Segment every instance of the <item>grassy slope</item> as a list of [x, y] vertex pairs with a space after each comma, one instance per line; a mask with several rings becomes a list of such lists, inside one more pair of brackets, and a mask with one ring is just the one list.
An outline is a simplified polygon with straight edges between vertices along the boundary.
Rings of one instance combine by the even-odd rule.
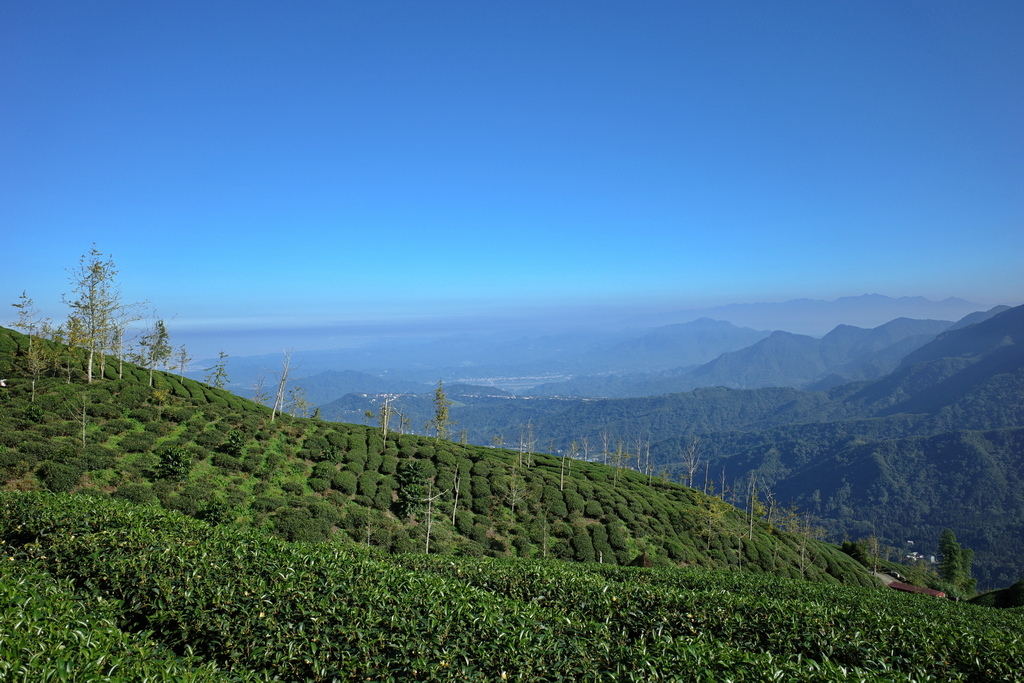
[[428, 516], [422, 500], [442, 492], [430, 509], [430, 552], [462, 556], [539, 557], [624, 564], [645, 553], [655, 564], [734, 568], [814, 580], [870, 585], [872, 581], [856, 563], [833, 546], [782, 532], [758, 519], [751, 525], [741, 511], [694, 490], [629, 471], [537, 454], [521, 467], [517, 452], [454, 444], [414, 435], [390, 436], [384, 445], [379, 429], [280, 416], [273, 422], [267, 409], [201, 383], [158, 372], [152, 389], [146, 370], [126, 364], [124, 378], [115, 378], [116, 365], [108, 363], [106, 378], [88, 385], [45, 376], [37, 381], [34, 398], [22, 365], [27, 338], [6, 329], [0, 335], [0, 365], [12, 379], [0, 398], [0, 476], [6, 489], [79, 491], [165, 506], [208, 521], [240, 523], [264, 529], [290, 540], [354, 539], [397, 553], [425, 550]]

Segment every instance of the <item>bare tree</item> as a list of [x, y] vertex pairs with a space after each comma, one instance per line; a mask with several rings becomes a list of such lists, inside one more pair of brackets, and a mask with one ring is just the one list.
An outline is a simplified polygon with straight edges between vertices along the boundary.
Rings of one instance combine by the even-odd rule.
[[[209, 374], [205, 376], [205, 381], [216, 388], [224, 389], [228, 381], [228, 375], [226, 367], [228, 355], [225, 351], [220, 350], [218, 361], [210, 368], [205, 369]], [[259, 381], [262, 382], [262, 375]]]
[[769, 526], [774, 526], [776, 521], [777, 521], [775, 517], [778, 504], [773, 492], [770, 487], [766, 486], [763, 491], [766, 502], [766, 506], [765, 516]]
[[76, 422], [80, 423], [81, 429], [81, 442], [83, 449], [86, 445], [88, 420], [88, 411], [89, 399], [86, 393], [82, 391], [75, 397], [68, 400], [65, 404]]
[[458, 505], [460, 490], [460, 486], [462, 482], [461, 471], [456, 463], [453, 484], [454, 499], [453, 504], [451, 523], [454, 525], [456, 521], [456, 516]]
[[35, 307], [34, 300], [28, 297], [24, 290], [18, 302], [11, 305], [18, 309], [18, 320], [13, 323], [14, 327], [22, 331], [28, 339], [28, 346], [25, 357], [28, 370], [31, 377], [31, 395], [30, 402], [34, 402], [37, 382], [39, 377], [47, 365], [47, 358], [46, 345], [42, 343], [43, 332], [49, 329], [49, 319], [41, 318], [41, 314]]
[[612, 455], [612, 465], [615, 469], [613, 477], [613, 488], [616, 487], [620, 471], [627, 466], [632, 455], [629, 451], [625, 449], [624, 441], [620, 438], [617, 442], [617, 446], [616, 450]]
[[[578, 457], [579, 451], [579, 447], [576, 441], [573, 440], [568, 454], [561, 457], [560, 478], [560, 491], [564, 491], [564, 485], [566, 473], [571, 474], [571, 469], [573, 461]], [[568, 461], [568, 468], [566, 465], [566, 461]]]
[[386, 448], [388, 431], [393, 412], [392, 403], [395, 397], [393, 394], [385, 394], [383, 398], [383, 402], [378, 415], [384, 448]]
[[532, 455], [536, 449], [536, 440], [532, 420], [529, 420], [525, 426], [521, 425], [520, 429], [519, 444], [518, 450], [519, 452], [519, 466], [532, 467]]
[[269, 398], [264, 387], [265, 383], [265, 376], [262, 370], [254, 381], [252, 386], [253, 394], [253, 401], [260, 405], [266, 405]]
[[448, 493], [447, 491], [441, 492], [437, 494], [431, 495], [432, 491], [433, 481], [428, 481], [428, 489], [427, 496], [419, 501], [427, 504], [427, 510], [426, 517], [427, 527], [425, 545], [425, 554], [429, 554], [431, 535], [433, 523], [433, 501]]
[[443, 382], [439, 380], [435, 391], [434, 406], [435, 413], [433, 419], [427, 423], [428, 429], [433, 428], [436, 438], [441, 439], [447, 439], [449, 430], [454, 424], [450, 418], [449, 412], [452, 402], [446, 396], [443, 387]]
[[[393, 419], [396, 424], [400, 435], [404, 435], [406, 430], [412, 422], [394, 405], [393, 400], [398, 398], [396, 396], [391, 396], [392, 401], [389, 405], [388, 412], [389, 425]], [[386, 446], [386, 438], [385, 436], [384, 441]]]
[[527, 488], [522, 481], [518, 472], [518, 468], [514, 468], [509, 481], [509, 497], [511, 512], [514, 519], [516, 506], [525, 496], [527, 492]]
[[109, 349], [118, 362], [118, 379], [123, 378], [124, 360], [128, 352], [126, 336], [131, 325], [136, 322], [143, 320], [145, 316], [144, 309], [148, 302], [144, 301], [128, 304], [119, 304], [114, 311], [110, 321], [109, 342]]
[[654, 466], [651, 457], [651, 448], [650, 439], [643, 441], [644, 459], [644, 469], [643, 473], [647, 475], [649, 486], [653, 480]]
[[689, 438], [681, 453], [680, 458], [687, 480], [687, 485], [692, 488], [696, 473], [699, 468], [704, 449], [703, 444], [699, 437], [694, 436]]
[[822, 528], [816, 525], [810, 515], [802, 513], [793, 505], [786, 512], [781, 522], [785, 531], [797, 536], [799, 540], [800, 558], [800, 570], [803, 574], [806, 569], [806, 560], [808, 548], [812, 540], [822, 540], [827, 532]]
[[76, 318], [82, 332], [82, 341], [86, 351], [87, 381], [91, 383], [94, 377], [94, 366], [98, 357], [101, 377], [105, 369], [105, 354], [119, 346], [123, 336], [123, 328], [132, 319], [139, 319], [135, 313], [142, 304], [124, 305], [121, 299], [121, 293], [115, 279], [118, 272], [112, 259], [103, 255], [94, 245], [90, 252], [82, 256], [77, 267], [72, 270], [69, 278], [73, 288], [73, 298], [64, 298], [71, 311], [69, 318]]
[[294, 417], [308, 417], [310, 404], [306, 397], [305, 390], [299, 386], [293, 386], [288, 392], [288, 403], [289, 413]]
[[57, 353], [54, 362], [56, 367], [65, 373], [67, 384], [71, 383], [74, 368], [78, 359], [80, 349], [84, 343], [85, 335], [81, 322], [76, 316], [70, 316], [64, 325], [53, 329], [49, 338], [61, 348]]
[[180, 379], [184, 380], [184, 372], [193, 359], [188, 353], [186, 346], [183, 344], [178, 348], [176, 357], [177, 363], [177, 371], [178, 369]]
[[274, 403], [272, 409], [271, 422], [275, 421], [276, 415], [283, 411], [286, 392], [286, 387], [291, 367], [291, 360], [292, 350], [283, 352], [282, 369], [279, 375], [279, 381]]
[[756, 474], [752, 474], [748, 480], [746, 496], [748, 519], [748, 538], [752, 539], [754, 524], [756, 519], [763, 517], [767, 514], [769, 509], [760, 500]]
[[726, 512], [728, 506], [721, 500], [713, 496], [706, 496], [703, 500], [703, 506], [700, 510], [704, 516], [707, 523], [707, 550], [710, 552], [712, 537], [719, 528], [724, 520]]
[[96, 354], [103, 352], [103, 343], [114, 305], [113, 278], [116, 274], [112, 260], [102, 260], [103, 254], [93, 246], [88, 255], [81, 256], [78, 267], [71, 271], [70, 279], [76, 299], [65, 300], [72, 312], [70, 317], [76, 318], [80, 323], [84, 332], [84, 341], [87, 354], [87, 380], [90, 384], [93, 379], [93, 365]]

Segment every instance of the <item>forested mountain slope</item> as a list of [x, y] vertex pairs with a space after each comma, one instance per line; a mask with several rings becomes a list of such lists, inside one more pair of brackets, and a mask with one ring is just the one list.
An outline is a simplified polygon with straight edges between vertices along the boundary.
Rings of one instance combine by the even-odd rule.
[[[631, 398], [540, 403], [533, 420], [538, 431], [562, 449], [574, 438], [596, 439], [605, 431], [630, 443], [639, 437], [655, 442], [674, 436], [715, 431], [759, 431], [785, 425], [839, 421], [862, 424], [846, 431], [868, 429], [873, 435], [930, 435], [953, 429], [989, 429], [1024, 426], [1021, 373], [1024, 363], [1018, 331], [1021, 306], [991, 317], [979, 331], [979, 325], [953, 330], [908, 356], [895, 371], [878, 380], [851, 382], [819, 392], [777, 387], [743, 390], [715, 387], [667, 395]], [[493, 432], [514, 430], [516, 416], [507, 418], [495, 409], [488, 427]], [[469, 429], [483, 431], [474, 420], [467, 420]]]
[[[497, 400], [485, 409], [468, 405], [452, 412], [474, 439], [484, 440], [495, 434], [518, 435], [528, 423], [539, 444], [565, 452], [574, 440], [589, 447], [590, 457], [604, 460], [621, 446], [631, 456], [648, 447], [654, 461], [681, 476], [680, 456], [696, 436], [702, 442], [702, 464], [720, 488], [723, 477], [741, 488], [748, 477], [756, 475], [762, 486], [772, 487], [784, 502], [795, 502], [807, 513], [818, 515], [835, 534], [857, 538], [878, 531], [890, 545], [903, 547], [912, 534], [918, 543], [934, 544], [943, 528], [951, 527], [978, 553], [975, 568], [983, 586], [1007, 585], [1024, 573], [1024, 549], [1020, 548], [1024, 518], [1020, 494], [1021, 470], [1018, 431], [1024, 427], [1024, 357], [1021, 332], [1024, 308], [1017, 307], [994, 314], [975, 324], [950, 330], [908, 356], [893, 373], [877, 380], [855, 382], [813, 392], [782, 388], [747, 390], [710, 388], [656, 397], [528, 404]], [[992, 505], [979, 505], [987, 485]]]
[[[818, 516], [835, 532], [859, 538], [875, 531], [894, 546], [903, 547], [906, 541], [936, 539], [943, 528], [955, 528], [961, 540], [974, 549], [976, 574], [984, 587], [1012, 584], [1024, 568], [1024, 338], [1024, 307], [1008, 310], [978, 324], [950, 331], [907, 357], [896, 372], [876, 382], [839, 386], [797, 422], [753, 431], [745, 425], [701, 431], [709, 462], [739, 481], [755, 475], [781, 497]], [[668, 464], [687, 442], [684, 436], [658, 442], [652, 449]]]

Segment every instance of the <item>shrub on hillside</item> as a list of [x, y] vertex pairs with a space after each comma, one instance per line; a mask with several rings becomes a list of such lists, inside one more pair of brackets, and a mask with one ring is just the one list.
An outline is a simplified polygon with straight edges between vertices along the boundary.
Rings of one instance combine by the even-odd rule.
[[132, 482], [121, 485], [112, 495], [112, 497], [126, 500], [138, 504], [151, 503], [155, 501], [156, 497], [150, 485], [140, 482]]
[[224, 434], [215, 428], [209, 427], [193, 434], [193, 441], [197, 444], [207, 448], [217, 448], [223, 442], [225, 438]]
[[115, 467], [117, 460], [117, 453], [113, 450], [104, 446], [96, 444], [88, 444], [81, 452], [78, 458], [86, 471], [93, 471], [106, 469]]
[[305, 488], [302, 483], [295, 481], [287, 481], [281, 484], [281, 489], [287, 493], [294, 495], [301, 495], [305, 492]]
[[358, 453], [354, 451], [350, 451], [347, 456], [347, 460], [345, 464], [346, 469], [357, 475], [361, 474], [365, 469], [366, 457], [365, 453]]
[[216, 467], [220, 468], [226, 472], [239, 471], [242, 469], [242, 462], [240, 459], [222, 452], [215, 452], [211, 459], [211, 463]]
[[327, 461], [316, 463], [312, 468], [310, 475], [311, 478], [318, 478], [325, 479], [329, 481], [337, 471], [335, 464]]
[[336, 429], [331, 430], [326, 432], [324, 436], [327, 442], [333, 449], [346, 451], [348, 447], [348, 439], [346, 435]]
[[590, 535], [585, 527], [576, 527], [571, 541], [574, 554], [574, 559], [581, 562], [592, 562], [596, 560], [593, 544]]
[[331, 488], [349, 496], [355, 494], [357, 486], [357, 479], [355, 474], [349, 470], [346, 469], [335, 472], [331, 479]]
[[66, 462], [74, 458], [77, 453], [76, 446], [64, 440], [52, 439], [43, 440], [31, 439], [18, 445], [18, 450], [28, 458], [38, 461], [49, 460], [57, 462]]
[[78, 482], [84, 470], [78, 463], [66, 463], [51, 461], [47, 461], [40, 466], [36, 473], [37, 477], [41, 480], [47, 489], [56, 493], [70, 492]]
[[278, 511], [274, 516], [273, 529], [275, 534], [289, 541], [320, 542], [328, 540], [331, 528], [331, 524], [326, 519], [317, 519], [312, 516], [309, 510], [304, 507], [289, 507]]
[[216, 447], [220, 452], [237, 457], [243, 454], [245, 446], [249, 442], [249, 438], [242, 432], [233, 428], [226, 435], [223, 442]]
[[132, 418], [142, 423], [149, 423], [158, 419], [159, 413], [157, 407], [146, 405], [140, 405], [132, 408], [129, 415]]
[[193, 454], [190, 449], [179, 446], [162, 449], [158, 455], [159, 459], [155, 472], [156, 479], [179, 480], [186, 478], [193, 465]]

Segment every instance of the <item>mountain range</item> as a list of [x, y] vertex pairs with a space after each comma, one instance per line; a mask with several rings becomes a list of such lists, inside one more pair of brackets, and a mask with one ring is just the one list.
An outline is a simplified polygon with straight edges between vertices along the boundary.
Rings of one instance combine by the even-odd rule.
[[739, 326], [773, 330], [782, 329], [804, 335], [821, 336], [841, 324], [872, 328], [899, 317], [918, 318], [959, 319], [984, 307], [963, 299], [952, 297], [937, 301], [918, 296], [891, 297], [875, 293], [843, 297], [833, 300], [825, 300], [804, 298], [780, 302], [736, 303], [699, 310], [687, 310], [655, 315], [638, 316], [630, 320], [630, 324], [656, 326], [706, 317], [727, 321]]
[[[951, 528], [975, 551], [977, 575], [983, 587], [1013, 583], [1024, 570], [1024, 397], [1024, 307], [1003, 307], [954, 323], [898, 320], [868, 331], [845, 326], [820, 340], [792, 335], [772, 335], [730, 358], [765, 359], [770, 348], [804, 349], [803, 361], [790, 367], [811, 368], [820, 374], [841, 369], [866, 375], [892, 366], [892, 371], [875, 379], [859, 379], [812, 390], [776, 386], [751, 389], [708, 387], [679, 393], [631, 398], [595, 399], [485, 395], [452, 387], [452, 416], [471, 443], [516, 443], [523, 437], [545, 450], [567, 453], [573, 441], [593, 459], [605, 459], [620, 446], [636, 466], [636, 453], [648, 449], [657, 467], [686, 482], [686, 466], [680, 457], [694, 441], [700, 444], [700, 472], [697, 484], [741, 489], [752, 480], [780, 502], [817, 515], [833, 533], [853, 539], [876, 534], [899, 553], [907, 551], [907, 540], [936, 552], [933, 541], [945, 527]], [[322, 406], [326, 417], [357, 420], [373, 398], [351, 396]], [[396, 402], [415, 428], [430, 417], [430, 395], [399, 397]], [[921, 340], [940, 327], [946, 329], [926, 343]], [[897, 361], [897, 350], [912, 349]]]
[[[608, 451], [620, 450], [627, 456], [648, 448], [655, 466], [678, 479], [693, 479], [680, 457], [696, 439], [701, 445], [701, 484], [741, 488], [752, 480], [779, 501], [815, 515], [838, 537], [861, 538], [876, 534], [898, 554], [907, 552], [909, 540], [935, 554], [934, 539], [948, 526], [976, 553], [976, 574], [983, 588], [1014, 583], [1024, 571], [1024, 467], [1020, 462], [1024, 399], [1020, 341], [1022, 309], [1002, 306], [949, 320], [896, 318], [870, 328], [842, 323], [820, 338], [784, 331], [768, 332], [705, 319], [613, 334], [552, 336], [530, 340], [530, 362], [516, 364], [513, 339], [503, 340], [507, 365], [466, 365], [445, 378], [457, 437], [476, 444], [528, 442], [539, 450], [566, 453], [574, 440], [593, 459], [608, 459]], [[367, 409], [379, 413], [380, 393], [399, 394], [393, 404], [406, 421], [402, 428], [420, 432], [433, 414], [432, 394], [439, 367], [417, 369], [419, 382], [410, 382], [408, 368], [346, 376], [345, 393], [336, 391], [340, 377], [311, 373], [295, 381], [310, 386], [325, 419], [365, 422]], [[500, 375], [490, 373], [564, 375], [561, 382], [502, 392]], [[473, 351], [469, 339], [446, 350], [437, 342], [436, 358], [501, 356], [499, 343]], [[490, 379], [488, 388], [461, 385], [459, 379]], [[592, 376], [578, 371], [599, 368]]]
[[[898, 318], [957, 320], [983, 307], [956, 298], [938, 302], [918, 297], [893, 298], [875, 294], [827, 301], [805, 299], [779, 303], [739, 304], [708, 309], [624, 318], [613, 324], [607, 322], [546, 332], [527, 323], [487, 333], [461, 332], [454, 327], [445, 333], [384, 338], [354, 347], [314, 351], [298, 350], [293, 353], [294, 377], [309, 377], [328, 371], [360, 371], [391, 381], [434, 384], [439, 380], [495, 386], [518, 393], [566, 393], [580, 395], [648, 395], [698, 386], [690, 381], [685, 387], [673, 379], [726, 353], [743, 349], [778, 331], [817, 338], [843, 324], [872, 329]], [[233, 389], [243, 395], [260, 375], [270, 376], [280, 368], [280, 353], [260, 356], [232, 357], [228, 362]], [[577, 383], [564, 391], [556, 387], [534, 388], [568, 380]], [[343, 382], [332, 398], [343, 396], [351, 386]], [[211, 359], [195, 363], [194, 368], [210, 367], [216, 362]], [[620, 378], [627, 378], [628, 389], [616, 390]], [[197, 369], [188, 375], [202, 379], [204, 371]], [[651, 387], [636, 386], [636, 379], [651, 383]], [[370, 383], [358, 392], [373, 393]], [[395, 385], [392, 394], [403, 389]]]

